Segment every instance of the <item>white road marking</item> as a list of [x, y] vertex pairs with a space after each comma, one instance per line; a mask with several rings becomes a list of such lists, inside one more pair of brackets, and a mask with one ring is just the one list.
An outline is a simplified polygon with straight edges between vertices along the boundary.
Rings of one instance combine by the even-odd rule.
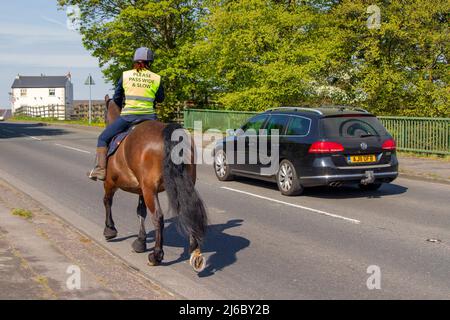
[[22, 134], [22, 136], [30, 138], [37, 141], [42, 141], [42, 139], [32, 136], [26, 134]]
[[286, 202], [266, 197], [251, 193], [244, 191], [226, 187], [222, 187], [222, 189], [244, 194], [261, 199], [262, 199], [289, 206], [302, 209], [305, 210], [323, 215], [339, 219], [355, 224], [359, 224], [362, 222], [361, 221], [354, 219], [334, 214], [319, 210], [312, 208], [307, 207]]
[[91, 152], [76, 148], [60, 144], [54, 144], [57, 146], [67, 149], [83, 153], [87, 154], [91, 154]]

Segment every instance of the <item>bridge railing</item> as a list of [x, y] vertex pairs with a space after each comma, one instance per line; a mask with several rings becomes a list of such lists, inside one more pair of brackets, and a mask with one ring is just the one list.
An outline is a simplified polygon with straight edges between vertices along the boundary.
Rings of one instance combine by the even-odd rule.
[[403, 151], [434, 154], [450, 155], [450, 118], [423, 118], [401, 117], [389, 117], [385, 116], [379, 118], [388, 131], [393, 135], [397, 142], [398, 150]]
[[184, 124], [185, 128], [190, 129], [194, 129], [194, 122], [198, 121], [202, 122], [202, 126], [203, 130], [212, 129], [216, 129], [220, 130], [224, 132], [229, 129], [237, 129], [251, 117], [259, 112], [253, 112], [221, 110], [192, 109], [191, 109], [184, 109]]
[[[450, 155], [450, 118], [421, 118], [380, 116], [379, 119], [396, 140], [397, 144], [398, 150], [403, 151], [444, 155]], [[224, 132], [228, 129], [235, 129], [241, 126], [247, 120], [258, 112], [252, 112], [221, 110], [191, 109], [184, 109], [184, 126], [188, 129], [194, 129], [194, 122], [201, 121], [203, 130], [212, 129], [217, 129]]]

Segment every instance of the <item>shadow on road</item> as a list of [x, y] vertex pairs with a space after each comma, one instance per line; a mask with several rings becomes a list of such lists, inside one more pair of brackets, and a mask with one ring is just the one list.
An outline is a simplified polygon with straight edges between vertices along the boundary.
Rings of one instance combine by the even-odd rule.
[[[237, 261], [237, 253], [250, 246], [250, 241], [244, 237], [229, 235], [224, 231], [234, 228], [240, 227], [244, 221], [240, 219], [234, 219], [222, 224], [209, 225], [207, 235], [202, 248], [202, 253], [212, 253], [208, 260], [207, 267], [204, 271], [199, 274], [199, 277], [206, 277], [211, 276], [229, 266], [233, 264]], [[177, 225], [176, 218], [166, 219], [166, 226], [164, 232], [164, 247], [184, 248], [183, 252], [176, 260], [163, 262], [161, 266], [168, 266], [190, 260], [189, 249], [189, 239], [181, 234]], [[147, 244], [154, 243], [155, 232], [153, 231], [147, 234]], [[136, 235], [111, 240], [110, 242], [119, 242], [138, 237]]]
[[[306, 188], [303, 194], [296, 198], [304, 196], [310, 197], [332, 199], [362, 198], [378, 198], [406, 193], [408, 188], [392, 183], [386, 184], [385, 182], [379, 190], [375, 191], [363, 191], [356, 185], [347, 185], [340, 187], [318, 187]], [[263, 188], [279, 192], [276, 183], [269, 182], [243, 177], [239, 177], [235, 180], [244, 184]]]
[[68, 134], [66, 130], [61, 129], [49, 128], [45, 124], [37, 123], [0, 123], [0, 139], [9, 139], [27, 136], [39, 137], [42, 136], [56, 136]]
[[305, 196], [320, 198], [333, 199], [363, 198], [375, 199], [380, 198], [387, 196], [399, 195], [407, 192], [408, 188], [395, 184], [392, 183], [388, 184], [383, 184], [379, 190], [373, 191], [364, 191], [360, 189], [357, 185], [344, 186], [336, 188], [328, 187], [318, 187], [306, 189], [304, 193]]

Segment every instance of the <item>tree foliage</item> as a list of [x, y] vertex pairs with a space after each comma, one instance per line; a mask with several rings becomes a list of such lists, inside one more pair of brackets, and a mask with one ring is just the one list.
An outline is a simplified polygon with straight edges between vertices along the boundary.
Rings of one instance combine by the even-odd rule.
[[[141, 45], [151, 47], [157, 54], [154, 69], [164, 77], [168, 93], [167, 109], [186, 100], [194, 100], [197, 105], [209, 107], [213, 104], [225, 108], [239, 110], [261, 110], [282, 105], [348, 104], [367, 108], [378, 114], [430, 116], [450, 116], [449, 103], [450, 98], [449, 39], [448, 21], [450, 9], [449, 0], [387, 0], [381, 1], [351, 0], [223, 0], [219, 1], [205, 0], [59, 0], [59, 6], [77, 5], [81, 10], [81, 32], [84, 44], [99, 61], [107, 78], [115, 82], [123, 70], [129, 68], [134, 50]], [[373, 28], [367, 24], [373, 13], [368, 8], [375, 4], [380, 10], [380, 26]]]
[[444, 0], [430, 1], [418, 0], [384, 1], [378, 4], [381, 10], [381, 24], [379, 29], [369, 29], [366, 25], [365, 13], [372, 1], [351, 1], [345, 0], [336, 5], [330, 13], [332, 17], [332, 26], [344, 40], [339, 46], [341, 55], [337, 56], [337, 62], [340, 70], [351, 70], [346, 78], [337, 77], [337, 85], [344, 89], [351, 97], [358, 97], [356, 102], [379, 114], [399, 114], [413, 116], [450, 116], [449, 106], [450, 102], [449, 71], [448, 65], [450, 40], [449, 36], [448, 19], [450, 12], [450, 2]]

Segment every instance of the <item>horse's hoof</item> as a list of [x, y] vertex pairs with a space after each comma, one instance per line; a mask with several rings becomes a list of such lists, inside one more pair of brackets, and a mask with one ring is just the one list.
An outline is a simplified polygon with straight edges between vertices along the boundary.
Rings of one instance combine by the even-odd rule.
[[117, 237], [118, 233], [118, 232], [115, 227], [111, 228], [107, 227], [105, 227], [104, 232], [104, 236], [106, 240], [111, 240]]
[[206, 260], [199, 250], [195, 250], [191, 255], [190, 262], [190, 264], [193, 268], [195, 272], [199, 273], [205, 270], [206, 266]]
[[137, 239], [133, 242], [132, 246], [133, 250], [137, 253], [143, 253], [147, 250], [146, 241], [142, 241], [139, 239]]
[[154, 252], [153, 252], [148, 255], [149, 265], [152, 266], [156, 266], [160, 265], [163, 259], [164, 255], [164, 254], [162, 251], [158, 256], [154, 254], [156, 253]]
[[151, 266], [158, 266], [160, 263], [161, 262], [156, 260], [158, 259], [156, 259], [154, 253], [150, 253], [148, 257], [150, 267]]

